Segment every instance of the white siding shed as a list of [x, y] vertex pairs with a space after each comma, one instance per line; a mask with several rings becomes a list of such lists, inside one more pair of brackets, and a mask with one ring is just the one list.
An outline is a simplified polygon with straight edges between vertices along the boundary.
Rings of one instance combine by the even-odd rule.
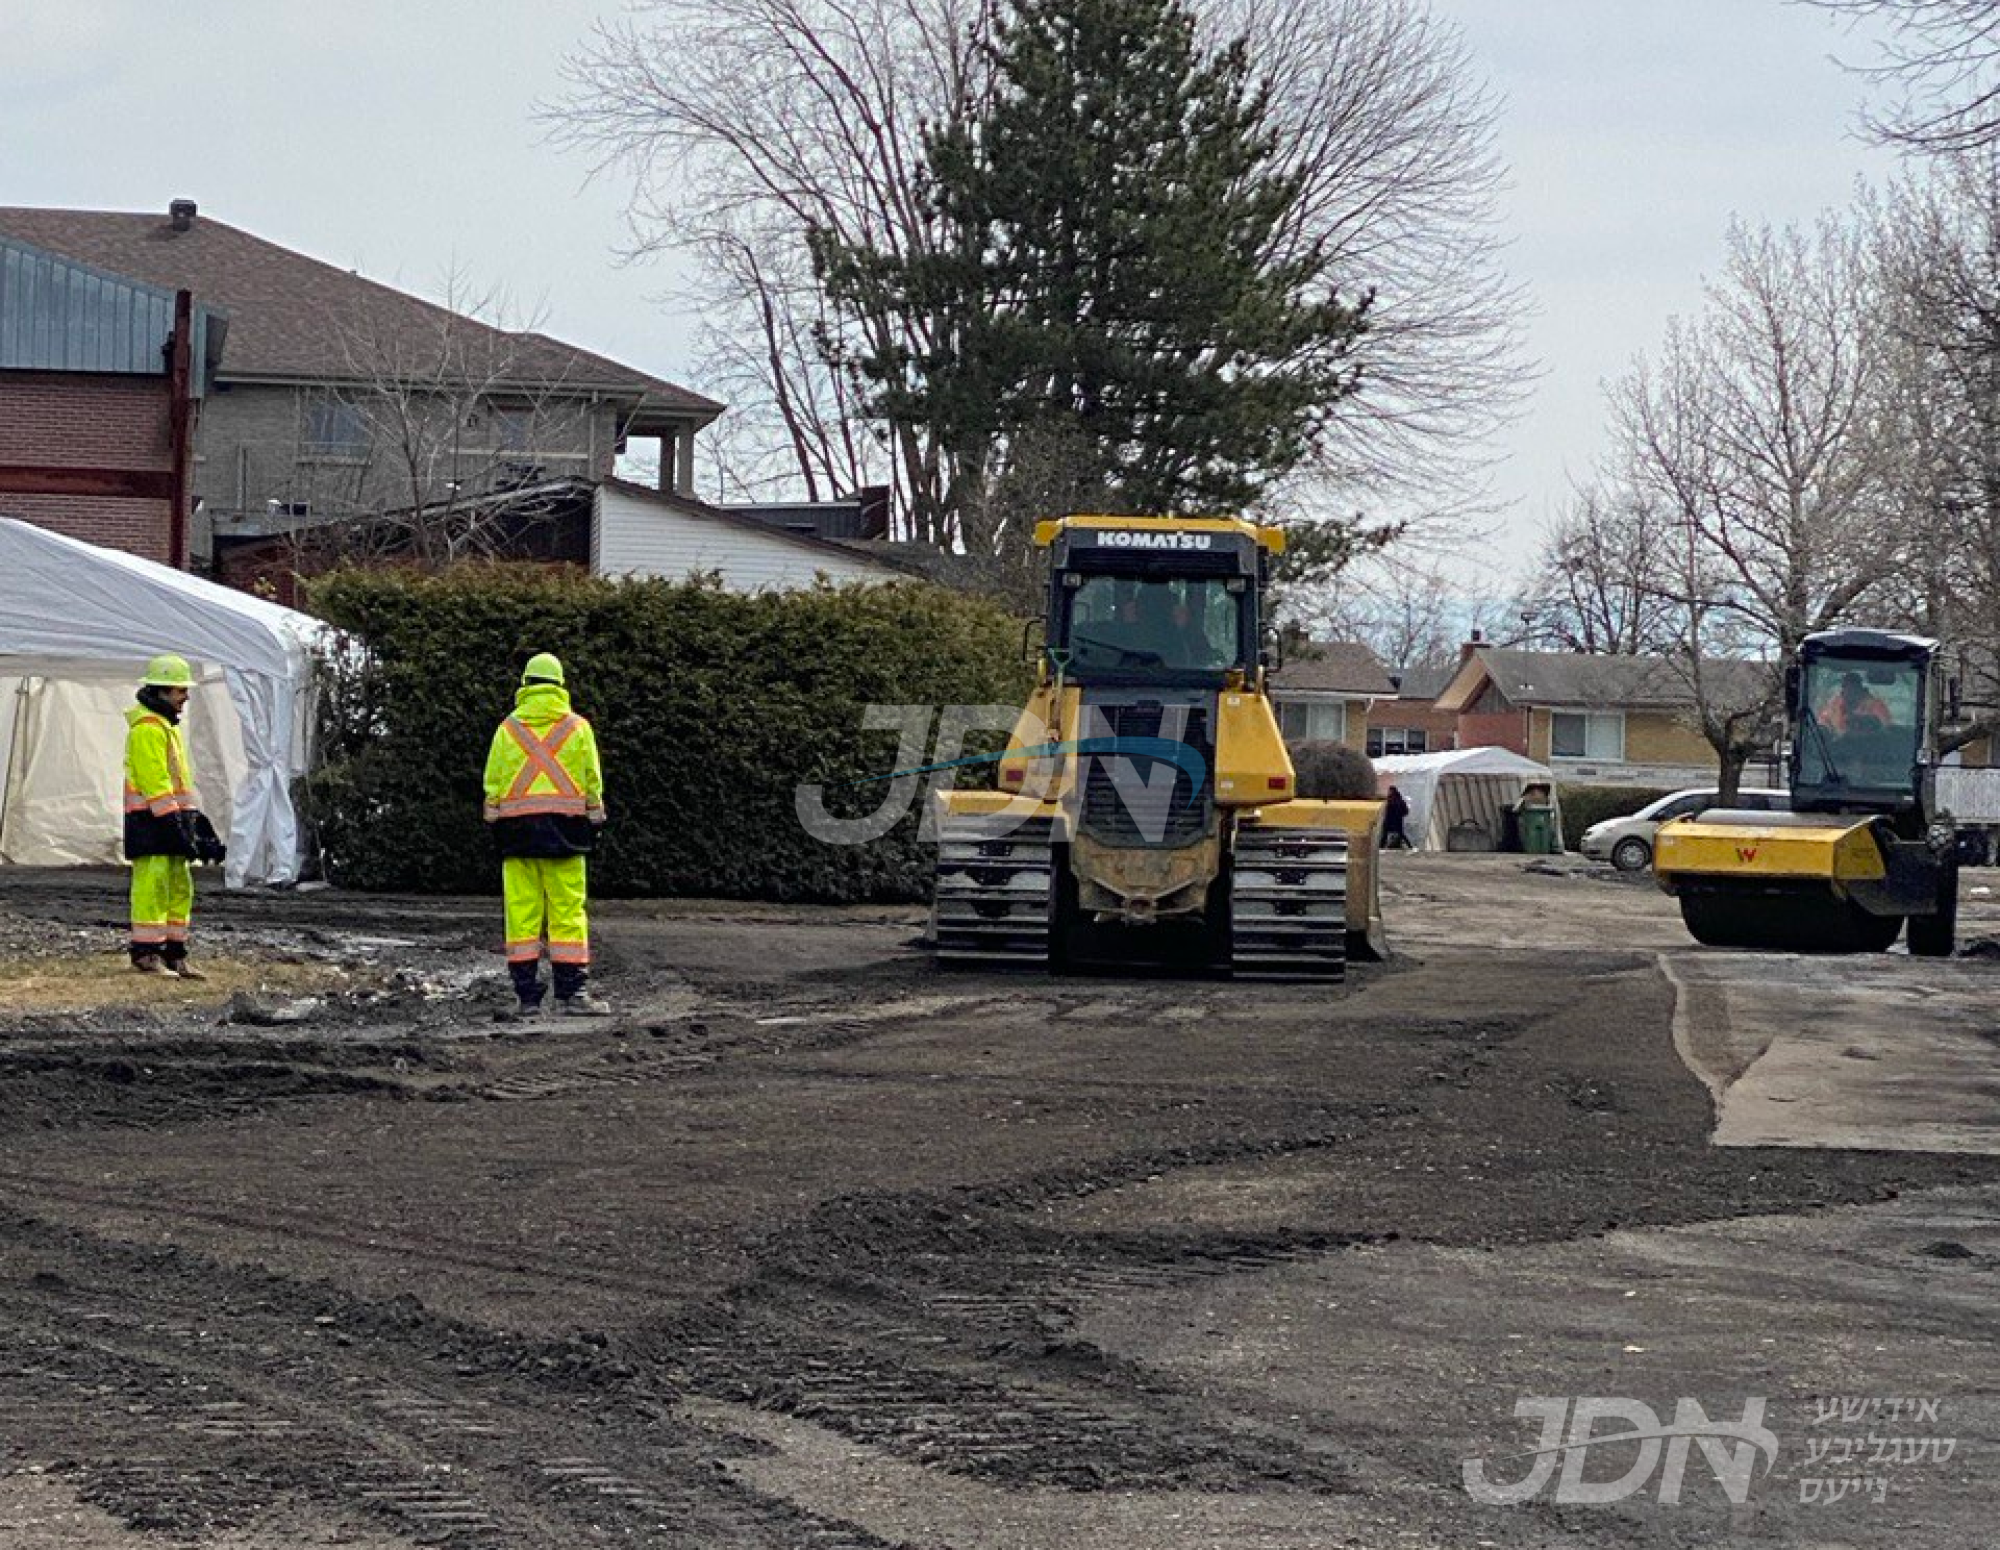
[[605, 481], [596, 488], [592, 530], [592, 570], [596, 575], [649, 577], [682, 580], [697, 574], [719, 573], [727, 590], [746, 592], [807, 588], [822, 576], [835, 583], [910, 580], [907, 571], [825, 542], [763, 527], [752, 519], [701, 508], [689, 502], [617, 481]]

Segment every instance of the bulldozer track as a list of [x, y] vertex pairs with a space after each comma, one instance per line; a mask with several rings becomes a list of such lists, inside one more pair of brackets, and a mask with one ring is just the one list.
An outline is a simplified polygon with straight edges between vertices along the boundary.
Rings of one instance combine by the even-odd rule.
[[1342, 979], [1346, 968], [1346, 898], [1348, 842], [1342, 831], [1288, 830], [1245, 824], [1238, 828], [1231, 873], [1231, 964], [1237, 976]]
[[423, 1364], [422, 1356], [373, 1343], [341, 1349], [298, 1336], [297, 1321], [277, 1312], [255, 1322], [255, 1344], [180, 1318], [152, 1319], [141, 1299], [40, 1287], [0, 1289], [0, 1350], [15, 1378], [0, 1397], [0, 1425], [75, 1476], [85, 1497], [136, 1527], [177, 1531], [247, 1524], [277, 1497], [309, 1496], [361, 1512], [419, 1544], [462, 1550], [557, 1550], [607, 1537], [634, 1544], [720, 1543], [833, 1550], [879, 1550], [873, 1535], [752, 1492], [716, 1468], [713, 1441], [682, 1425], [657, 1423], [645, 1445], [608, 1446], [593, 1416], [557, 1395], [524, 1399], [514, 1387], [485, 1399], [446, 1394], [386, 1368]]
[[306, 1240], [360, 1256], [406, 1263], [426, 1263], [609, 1292], [649, 1304], [661, 1300], [658, 1282], [641, 1276], [625, 1276], [580, 1262], [574, 1255], [535, 1251], [526, 1247], [498, 1249], [448, 1237], [427, 1228], [423, 1235], [330, 1227], [323, 1213], [264, 1207], [252, 1213], [192, 1204], [155, 1191], [87, 1185], [54, 1177], [9, 1170], [0, 1172], [0, 1183], [33, 1190], [39, 1198], [55, 1203], [153, 1219], [196, 1223], [253, 1238], [262, 1237]]
[[933, 932], [937, 956], [947, 963], [1045, 966], [1049, 960], [1054, 870], [1054, 823], [1049, 817], [1001, 824], [986, 818], [946, 815], [939, 836]]

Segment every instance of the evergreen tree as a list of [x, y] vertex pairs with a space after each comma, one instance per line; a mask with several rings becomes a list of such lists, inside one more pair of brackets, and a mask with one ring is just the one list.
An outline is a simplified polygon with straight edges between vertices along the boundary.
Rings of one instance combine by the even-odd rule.
[[[1267, 256], [1303, 190], [1276, 170], [1265, 102], [1241, 43], [1205, 56], [1182, 0], [1019, 0], [992, 43], [1000, 87], [982, 118], [943, 126], [927, 139], [927, 195], [954, 238], [926, 252], [896, 255], [819, 239], [815, 258], [834, 309], [909, 308], [932, 320], [928, 348], [827, 349], [870, 387], [873, 409], [885, 419], [931, 424], [954, 464], [953, 499], [969, 547], [1001, 547], [1038, 512], [1006, 511], [1010, 481], [1072, 504], [1158, 512], [1238, 510], [1307, 457], [1324, 416], [1356, 383], [1349, 354], [1368, 305], [1341, 302], [1319, 253], [1279, 264]], [[1022, 482], [1012, 468], [1032, 448], [1037, 476]], [[1066, 453], [1052, 479], [1048, 448]]]

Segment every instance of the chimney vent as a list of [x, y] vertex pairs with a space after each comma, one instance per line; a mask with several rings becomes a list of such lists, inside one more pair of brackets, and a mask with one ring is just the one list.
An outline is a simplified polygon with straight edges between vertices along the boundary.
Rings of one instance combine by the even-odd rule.
[[192, 228], [197, 214], [197, 203], [190, 199], [174, 199], [169, 206], [169, 213], [172, 229], [177, 232], [186, 232]]

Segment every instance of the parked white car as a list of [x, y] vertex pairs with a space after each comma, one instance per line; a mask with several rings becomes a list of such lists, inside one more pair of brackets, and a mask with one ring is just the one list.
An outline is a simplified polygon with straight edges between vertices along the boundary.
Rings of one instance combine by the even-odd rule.
[[[1693, 815], [1717, 805], [1717, 788], [1686, 789], [1661, 797], [1632, 815], [1605, 820], [1589, 827], [1582, 836], [1580, 847], [1586, 857], [1609, 861], [1621, 871], [1642, 871], [1652, 865], [1654, 837], [1660, 825], [1669, 819]], [[1789, 811], [1789, 792], [1767, 788], [1742, 788], [1734, 805], [1737, 810]]]

